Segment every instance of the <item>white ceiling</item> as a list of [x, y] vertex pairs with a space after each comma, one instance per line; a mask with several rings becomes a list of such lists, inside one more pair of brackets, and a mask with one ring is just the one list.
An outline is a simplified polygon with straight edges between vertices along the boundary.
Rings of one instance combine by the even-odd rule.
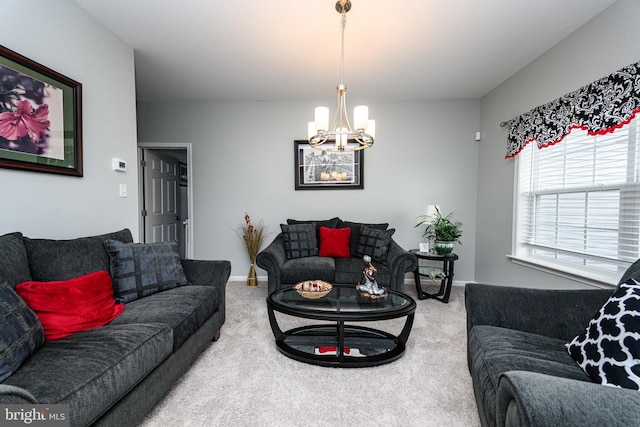
[[[276, 101], [309, 100], [332, 97], [339, 80], [340, 48], [340, 14], [335, 11], [335, 0], [74, 0], [84, 9], [135, 49], [137, 96], [139, 101], [176, 100], [257, 100]], [[349, 98], [363, 101], [386, 100], [406, 100], [481, 97], [612, 4], [614, 0], [352, 0], [352, 10], [348, 13], [345, 34], [345, 82]]]

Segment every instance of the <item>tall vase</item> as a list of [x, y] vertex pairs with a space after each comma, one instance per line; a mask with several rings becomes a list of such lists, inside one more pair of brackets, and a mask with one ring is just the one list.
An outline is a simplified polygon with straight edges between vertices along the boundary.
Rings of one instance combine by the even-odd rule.
[[256, 273], [254, 264], [255, 260], [251, 259], [250, 267], [247, 279], [247, 286], [257, 286], [258, 284], [257, 275]]

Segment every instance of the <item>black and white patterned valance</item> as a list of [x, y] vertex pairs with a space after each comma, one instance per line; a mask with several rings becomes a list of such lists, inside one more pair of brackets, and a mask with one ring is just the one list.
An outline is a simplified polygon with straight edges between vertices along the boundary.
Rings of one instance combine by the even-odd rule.
[[514, 157], [530, 142], [536, 140], [539, 149], [558, 143], [574, 128], [582, 128], [592, 135], [605, 134], [630, 122], [640, 110], [640, 62], [623, 68], [610, 75], [543, 105], [535, 108], [526, 113], [511, 120], [509, 124], [508, 144], [506, 158]]

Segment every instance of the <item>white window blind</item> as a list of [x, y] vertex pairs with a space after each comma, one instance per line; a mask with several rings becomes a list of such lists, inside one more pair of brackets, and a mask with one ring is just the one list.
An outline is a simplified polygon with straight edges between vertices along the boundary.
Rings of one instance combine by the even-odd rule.
[[621, 128], [603, 136], [589, 136], [586, 131], [575, 129], [562, 141], [554, 146], [539, 149], [532, 143], [528, 144], [517, 158], [517, 195], [515, 199], [517, 216], [514, 249], [516, 257], [532, 263], [540, 263], [562, 271], [582, 271], [586, 276], [593, 272], [614, 284], [626, 268], [640, 256], [640, 140], [638, 126], [640, 119], [636, 118]]

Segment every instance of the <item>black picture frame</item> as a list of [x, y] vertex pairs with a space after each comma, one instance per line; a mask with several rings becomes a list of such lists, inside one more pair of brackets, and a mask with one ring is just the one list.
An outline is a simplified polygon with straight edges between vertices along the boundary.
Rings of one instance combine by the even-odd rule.
[[0, 79], [3, 83], [4, 90], [0, 95], [0, 167], [5, 168], [83, 177], [82, 130], [82, 84], [2, 46], [0, 46]]
[[295, 190], [315, 190], [364, 189], [364, 177], [363, 173], [364, 163], [364, 150], [339, 152], [332, 152], [315, 149], [305, 140], [294, 140]]

